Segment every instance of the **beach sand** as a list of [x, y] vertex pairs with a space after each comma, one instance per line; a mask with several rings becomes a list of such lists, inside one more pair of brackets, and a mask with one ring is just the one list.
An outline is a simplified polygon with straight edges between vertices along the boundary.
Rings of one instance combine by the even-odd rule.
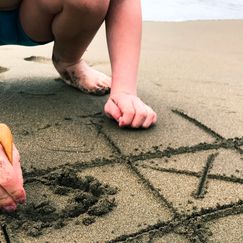
[[[103, 107], [108, 97], [98, 97], [84, 94], [64, 84], [50, 63], [52, 44], [31, 48], [11, 46], [0, 46], [0, 121], [9, 125], [12, 129], [16, 144], [20, 152], [28, 198], [27, 205], [21, 206], [16, 213], [9, 215], [1, 214], [0, 242], [15, 242], [167, 242], [243, 242], [242, 222], [243, 204], [243, 109], [243, 21], [194, 21], [190, 22], [165, 23], [144, 22], [142, 48], [138, 88], [139, 96], [156, 110], [158, 117], [157, 125], [147, 130], [119, 129], [116, 123], [105, 117]], [[111, 73], [105, 37], [103, 26], [85, 54], [85, 59], [95, 68], [108, 74]]]

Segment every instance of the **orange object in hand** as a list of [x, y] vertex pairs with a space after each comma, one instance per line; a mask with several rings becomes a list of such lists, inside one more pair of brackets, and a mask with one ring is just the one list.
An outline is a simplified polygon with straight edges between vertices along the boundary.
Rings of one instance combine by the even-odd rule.
[[5, 152], [10, 162], [13, 163], [13, 137], [10, 129], [6, 124], [0, 123], [0, 144], [2, 145]]

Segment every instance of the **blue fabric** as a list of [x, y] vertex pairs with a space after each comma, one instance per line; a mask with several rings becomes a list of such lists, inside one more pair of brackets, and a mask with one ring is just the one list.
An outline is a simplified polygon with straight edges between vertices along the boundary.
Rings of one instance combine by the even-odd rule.
[[33, 46], [42, 45], [47, 43], [49, 42], [44, 42], [42, 43], [31, 40], [31, 38], [27, 36], [22, 27], [20, 22], [19, 15], [19, 9], [15, 9], [17, 10], [5, 11], [0, 11], [0, 45], [6, 45], [10, 44], [14, 45]]

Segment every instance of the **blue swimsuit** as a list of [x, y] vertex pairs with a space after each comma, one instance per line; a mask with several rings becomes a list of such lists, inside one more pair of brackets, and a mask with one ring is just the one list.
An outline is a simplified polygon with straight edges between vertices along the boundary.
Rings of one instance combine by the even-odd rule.
[[14, 45], [33, 46], [40, 45], [48, 43], [49, 42], [37, 42], [33, 40], [29, 37], [27, 35], [24, 31], [21, 25], [19, 17], [19, 9], [15, 9], [17, 10], [5, 11], [0, 11], [0, 45], [6, 45], [10, 44]]

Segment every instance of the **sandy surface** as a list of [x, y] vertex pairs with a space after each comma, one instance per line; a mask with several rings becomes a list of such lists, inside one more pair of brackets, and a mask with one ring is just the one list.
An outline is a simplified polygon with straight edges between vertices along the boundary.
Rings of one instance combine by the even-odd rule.
[[[1, 214], [0, 242], [100, 242], [242, 242], [243, 184], [243, 107], [243, 48], [243, 21], [201, 21], [178, 23], [160, 23], [144, 22], [142, 53], [139, 77], [139, 96], [157, 111], [159, 119], [157, 126], [147, 130], [118, 129], [117, 124], [105, 117], [103, 107], [108, 96], [102, 97], [89, 96], [67, 86], [60, 80], [50, 61], [52, 45], [30, 48], [7, 46], [0, 47], [0, 121], [8, 124], [13, 130], [15, 142], [21, 153], [26, 187], [29, 198], [27, 204], [19, 208], [17, 213], [10, 215]], [[85, 55], [88, 62], [97, 69], [110, 74], [109, 61], [103, 27]], [[95, 179], [87, 182], [87, 176]]]

